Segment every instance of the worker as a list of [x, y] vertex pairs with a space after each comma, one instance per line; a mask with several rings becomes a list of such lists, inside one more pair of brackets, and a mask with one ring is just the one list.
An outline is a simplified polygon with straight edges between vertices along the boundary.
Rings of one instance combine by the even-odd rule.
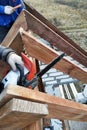
[[84, 88], [82, 92], [78, 93], [77, 94], [75, 98], [75, 101], [83, 104], [87, 104], [87, 84], [84, 84], [83, 87]]
[[23, 62], [21, 57], [20, 56], [16, 54], [14, 50], [10, 48], [2, 46], [0, 46], [0, 60], [2, 60], [6, 62], [10, 65], [14, 72], [15, 71], [17, 70], [15, 63], [17, 63], [23, 66]]
[[[16, 19], [20, 13], [24, 8], [24, 5], [22, 0], [0, 0], [0, 44], [2, 42], [9, 30]], [[20, 6], [17, 6], [18, 5]]]

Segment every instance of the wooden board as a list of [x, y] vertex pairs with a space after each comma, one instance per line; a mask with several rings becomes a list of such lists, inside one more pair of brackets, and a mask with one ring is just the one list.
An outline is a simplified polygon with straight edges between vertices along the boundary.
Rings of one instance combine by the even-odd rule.
[[0, 109], [0, 130], [3, 130], [3, 128], [7, 130], [11, 129], [12, 130], [19, 129], [23, 128], [28, 125], [43, 117], [47, 115], [48, 113], [47, 105], [46, 104], [36, 103], [32, 102], [19, 99], [13, 99], [6, 104]]
[[5, 89], [4, 90], [0, 96], [0, 106], [1, 106], [9, 100], [15, 97], [18, 98], [25, 99], [31, 101], [42, 103], [46, 103], [48, 105], [48, 109], [49, 113], [47, 117], [46, 115], [46, 118], [55, 118], [63, 120], [65, 119], [66, 120], [72, 120], [83, 121], [87, 121], [87, 105], [82, 105], [82, 104], [71, 101], [64, 99], [53, 96], [40, 92], [32, 90], [31, 90], [27, 88], [22, 87], [13, 85], [10, 85]]
[[[21, 34], [23, 42], [25, 45], [25, 47], [27, 51], [27, 53], [33, 57], [47, 64], [59, 55], [60, 54], [56, 51], [52, 49], [38, 40], [34, 37], [28, 34], [27, 32], [23, 31], [22, 30], [22, 34]], [[55, 68], [65, 73], [66, 73], [72, 77], [73, 77], [86, 83], [87, 83], [87, 71], [86, 71], [82, 68], [72, 62], [66, 58], [64, 58], [54, 66]]]
[[52, 44], [60, 50], [64, 52], [69, 55], [70, 55], [76, 60], [82, 64], [87, 67], [87, 55], [86, 51], [84, 54], [82, 50], [81, 52], [82, 48], [81, 50], [77, 49], [80, 47], [76, 47], [77, 45], [75, 46], [69, 43], [69, 41], [65, 41], [67, 40], [63, 38], [63, 35], [62, 37], [59, 35], [53, 30], [37, 18], [33, 15], [30, 13], [26, 11], [25, 10], [26, 19], [28, 28], [38, 35], [42, 38], [46, 40]]

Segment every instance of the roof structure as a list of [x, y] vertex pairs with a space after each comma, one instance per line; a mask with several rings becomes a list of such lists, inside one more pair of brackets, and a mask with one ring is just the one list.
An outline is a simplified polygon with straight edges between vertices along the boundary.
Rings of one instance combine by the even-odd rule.
[[[36, 11], [32, 8], [26, 4], [27, 10], [23, 10], [13, 25], [6, 37], [3, 41], [1, 45], [6, 46], [13, 48], [19, 55], [25, 46], [26, 52], [27, 50], [28, 55], [46, 64], [47, 64], [51, 61], [56, 57], [61, 54], [61, 51], [67, 54], [61, 61], [54, 66], [54, 68], [63, 72], [78, 80], [83, 81], [81, 82], [87, 83], [87, 53], [78, 46], [70, 39], [61, 32], [54, 26]], [[3, 122], [5, 123], [5, 127], [9, 129], [16, 120], [16, 118], [12, 119], [14, 120], [8, 120], [12, 118], [13, 114], [13, 110], [15, 110], [18, 117], [19, 117], [19, 109], [11, 109], [15, 107], [15, 105], [13, 105], [20, 102], [20, 107], [23, 103], [27, 104], [24, 102], [25, 100], [29, 101], [37, 103], [42, 103], [40, 104], [36, 104], [36, 105], [32, 103], [31, 107], [36, 106], [35, 108], [39, 109], [38, 105], [39, 106], [43, 106], [45, 110], [42, 114], [40, 111], [35, 111], [36, 115], [32, 112], [31, 116], [24, 117], [24, 119], [22, 115], [22, 121], [25, 122], [22, 127], [23, 128], [28, 125], [28, 118], [34, 116], [35, 120], [45, 117], [48, 118], [54, 118], [64, 120], [69, 120], [84, 121], [82, 122], [87, 121], [87, 106], [85, 105], [57, 97], [44, 93], [38, 91], [30, 90], [27, 89], [22, 86], [14, 85], [8, 85], [8, 87], [4, 89], [0, 96], [0, 107], [9, 102], [9, 104], [5, 105], [4, 110], [6, 110], [6, 108], [8, 108], [4, 116], [3, 117], [4, 112], [2, 108], [1, 111], [0, 126], [2, 129], [4, 125]], [[7, 64], [0, 61], [0, 69], [1, 77], [3, 78], [5, 70], [7, 69]], [[47, 41], [55, 47], [60, 51], [57, 51], [51, 48], [39, 40], [38, 37], [40, 37]], [[21, 124], [22, 123], [16, 122], [19, 125], [13, 125], [13, 129], [20, 128]], [[20, 99], [24, 101], [23, 102], [18, 100], [15, 98]], [[26, 110], [21, 109], [25, 114]], [[27, 102], [29, 106], [31, 102]], [[72, 61], [71, 59], [72, 58], [76, 61]], [[18, 104], [17, 104], [17, 108], [19, 108]], [[27, 110], [27, 114], [31, 114], [28, 112]], [[12, 105], [14, 107], [11, 107], [11, 103]], [[3, 69], [2, 71], [2, 67], [3, 65]], [[12, 100], [14, 97], [15, 99], [13, 100]], [[10, 103], [9, 101], [10, 99], [11, 101]], [[31, 32], [33, 33], [28, 33]], [[80, 65], [77, 64], [79, 63]], [[8, 121], [5, 120], [7, 119]]]
[[[41, 42], [36, 38], [28, 34], [26, 31], [30, 30], [31, 31], [35, 34], [39, 36], [52, 44], [57, 48], [62, 51], [64, 52], [71, 57], [77, 61], [82, 65], [83, 65], [82, 67], [77, 64], [69, 59], [68, 57], [64, 57], [62, 61], [55, 65], [55, 68], [71, 76], [72, 77], [77, 79], [85, 83], [87, 83], [86, 76], [87, 78], [87, 67], [86, 69], [87, 63], [86, 64], [87, 59], [86, 52], [83, 50], [73, 42], [75, 45], [75, 46], [71, 44], [71, 41], [66, 41], [66, 38], [62, 37], [56, 32], [49, 27], [44, 23], [37, 18], [32, 14], [29, 12], [25, 10], [20, 14], [20, 15], [9, 32], [6, 37], [2, 43], [2, 45], [6, 46], [10, 46], [11, 47], [17, 51], [20, 52], [21, 49], [23, 49], [22, 47], [23, 42], [24, 42], [26, 49], [29, 54], [30, 55], [35, 58], [47, 64], [48, 63], [58, 55], [61, 54], [47, 46]], [[21, 35], [19, 34], [21, 26], [23, 29]], [[19, 44], [20, 48], [17, 49], [18, 45]], [[18, 39], [21, 42], [19, 43], [18, 43]], [[33, 46], [38, 46], [37, 48]], [[40, 56], [43, 55], [43, 57]], [[30, 42], [27, 41], [29, 40]], [[32, 50], [33, 48], [33, 52]], [[34, 44], [31, 44], [32, 43]]]

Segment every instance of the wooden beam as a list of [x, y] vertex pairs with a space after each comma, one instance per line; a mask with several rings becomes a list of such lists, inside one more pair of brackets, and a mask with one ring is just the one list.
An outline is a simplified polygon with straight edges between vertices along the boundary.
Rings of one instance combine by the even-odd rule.
[[84, 51], [85, 50], [81, 51], [83, 49], [77, 49], [81, 47], [78, 46], [78, 48], [76, 44], [76, 46], [69, 43], [69, 41], [65, 41], [67, 40], [58, 34], [44, 23], [37, 18], [33, 15], [27, 11], [25, 11], [26, 19], [28, 28], [38, 35], [42, 38], [46, 40], [52, 44], [60, 50], [66, 53], [67, 55], [71, 55], [73, 59], [74, 58], [76, 60], [80, 63], [87, 67], [87, 55], [86, 51], [85, 53], [83, 53]]
[[46, 104], [36, 103], [32, 102], [19, 99], [13, 99], [6, 104], [0, 109], [0, 129], [6, 128], [6, 130], [13, 129], [21, 129], [30, 124], [31, 124], [41, 118], [47, 115], [48, 113], [47, 105]]
[[[34, 37], [30, 35], [26, 32], [25, 32], [23, 29], [21, 34], [23, 42], [24, 42], [25, 46], [26, 49], [29, 54], [30, 55], [35, 58], [47, 64], [51, 61], [60, 54], [56, 51], [52, 49], [38, 40]], [[87, 75], [87, 71], [75, 64], [66, 58], [64, 58], [54, 66], [55, 68], [65, 73], [66, 73], [72, 77], [76, 78], [77, 79], [87, 83], [87, 77], [86, 79]]]
[[25, 100], [33, 101], [34, 102], [45, 103], [48, 105], [48, 109], [49, 113], [47, 117], [46, 115], [46, 118], [55, 118], [63, 120], [72, 120], [83, 121], [87, 121], [87, 105], [85, 105], [71, 101], [64, 99], [53, 96], [40, 92], [28, 89], [28, 88], [21, 87], [16, 85], [10, 85], [6, 88], [5, 88], [3, 92], [1, 93], [0, 98], [0, 106], [1, 106], [9, 100], [15, 97], [17, 98], [21, 98]]

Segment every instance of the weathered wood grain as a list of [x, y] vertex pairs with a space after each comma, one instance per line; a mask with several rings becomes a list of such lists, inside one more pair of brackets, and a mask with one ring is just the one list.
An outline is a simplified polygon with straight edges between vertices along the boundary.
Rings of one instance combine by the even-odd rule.
[[48, 113], [47, 105], [46, 104], [36, 103], [32, 102], [19, 99], [13, 99], [6, 104], [0, 109], [0, 130], [4, 130], [2, 129], [5, 128], [7, 130], [11, 129], [12, 130], [24, 128], [26, 126], [33, 123], [34, 122], [47, 115]]

